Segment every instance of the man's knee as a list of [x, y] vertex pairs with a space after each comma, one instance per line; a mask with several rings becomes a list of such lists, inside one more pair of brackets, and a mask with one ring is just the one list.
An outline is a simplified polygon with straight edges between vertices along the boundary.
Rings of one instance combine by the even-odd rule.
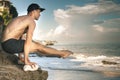
[[38, 51], [45, 52], [46, 50], [46, 46], [43, 45], [37, 42], [34, 42], [33, 45], [34, 49], [36, 49]]

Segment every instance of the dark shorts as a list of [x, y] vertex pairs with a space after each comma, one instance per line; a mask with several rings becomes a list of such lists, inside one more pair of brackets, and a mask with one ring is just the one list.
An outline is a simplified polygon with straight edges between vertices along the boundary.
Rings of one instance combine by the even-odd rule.
[[9, 39], [1, 43], [2, 48], [5, 52], [13, 54], [16, 53], [20, 53], [24, 52], [24, 46], [25, 40], [20, 40], [22, 39], [19, 40], [13, 39]]

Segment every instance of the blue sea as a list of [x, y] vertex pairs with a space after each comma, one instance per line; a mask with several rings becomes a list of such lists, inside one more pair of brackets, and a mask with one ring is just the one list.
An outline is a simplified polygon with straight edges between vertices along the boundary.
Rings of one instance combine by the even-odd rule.
[[[100, 44], [92, 43], [86, 43], [72, 44], [60, 44], [60, 43], [52, 46], [48, 46], [55, 48], [59, 50], [63, 49], [67, 49], [73, 51], [74, 53], [74, 54], [69, 56], [69, 57], [65, 59], [54, 57], [41, 57], [37, 56], [33, 57], [30, 57], [30, 60], [35, 62], [39, 64], [40, 68], [44, 70], [47, 70], [49, 75], [47, 80], [120, 80], [120, 43], [98, 43]], [[105, 61], [113, 62], [117, 64], [104, 64], [102, 63], [103, 59]]]

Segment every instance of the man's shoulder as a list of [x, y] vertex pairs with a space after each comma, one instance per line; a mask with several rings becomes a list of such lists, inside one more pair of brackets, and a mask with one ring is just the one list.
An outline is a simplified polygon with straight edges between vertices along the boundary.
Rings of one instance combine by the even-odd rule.
[[35, 23], [34, 19], [27, 15], [22, 15], [24, 16], [19, 16], [18, 19], [19, 20], [23, 22], [25, 24], [29, 26], [30, 25], [35, 25]]
[[35, 21], [31, 18], [31, 17], [27, 15], [22, 15], [24, 16], [20, 16], [22, 20], [29, 22], [30, 23]]
[[27, 17], [27, 15], [22, 15], [20, 16], [16, 17], [19, 18]]
[[29, 21], [30, 17], [26, 15], [21, 15], [23, 16], [18, 16], [17, 18], [26, 20], [27, 18]]

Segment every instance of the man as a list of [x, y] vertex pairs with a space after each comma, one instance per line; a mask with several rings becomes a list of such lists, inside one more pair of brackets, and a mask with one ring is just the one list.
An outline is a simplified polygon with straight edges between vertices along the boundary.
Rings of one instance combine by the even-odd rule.
[[[37, 4], [32, 3], [34, 4], [29, 5], [28, 10], [27, 8], [28, 13], [27, 15], [21, 16], [18, 17], [12, 20], [7, 26], [5, 30], [3, 35], [2, 44], [1, 44], [4, 51], [5, 51], [12, 54], [17, 53], [24, 53], [24, 63], [28, 65], [35, 65], [35, 63], [34, 62], [30, 62], [29, 58], [27, 57], [29, 57], [29, 53], [32, 52], [37, 52], [35, 51], [41, 52], [45, 54], [50, 54], [48, 55], [53, 54], [58, 55], [64, 58], [68, 57], [72, 52], [70, 51], [64, 51], [66, 50], [61, 51], [48, 47], [46, 47], [42, 45], [32, 41], [32, 38], [33, 34], [36, 24], [34, 20], [38, 20], [39, 17], [41, 12], [45, 10], [46, 9], [42, 8]], [[21, 38], [24, 33], [25, 31], [26, 33], [26, 38], [25, 40], [21, 39]], [[20, 57], [21, 59], [21, 56]]]

